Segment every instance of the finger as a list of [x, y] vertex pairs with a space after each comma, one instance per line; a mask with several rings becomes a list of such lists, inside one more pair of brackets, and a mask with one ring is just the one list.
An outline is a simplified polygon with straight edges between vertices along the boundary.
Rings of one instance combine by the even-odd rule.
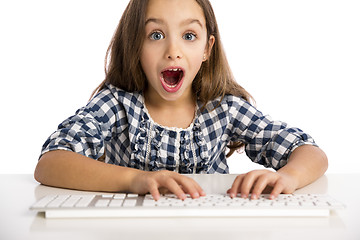
[[278, 196], [284, 189], [285, 187], [283, 183], [282, 185], [282, 181], [277, 181], [275, 184], [273, 189], [271, 193], [270, 192], [270, 197], [268, 198], [273, 199], [274, 199], [278, 197]]
[[198, 190], [200, 194], [200, 196], [206, 196], [206, 192], [199, 186]]
[[195, 187], [200, 196], [206, 196], [206, 193], [205, 192], [200, 185], [196, 182], [195, 183]]
[[207, 195], [205, 193], [200, 186], [196, 181], [190, 178], [183, 176], [179, 175], [181, 176], [177, 176], [175, 180], [180, 184], [185, 192], [189, 194], [193, 198], [198, 198], [201, 196]]
[[200, 195], [201, 196], [206, 196], [206, 194], [202, 187], [194, 180], [193, 181], [194, 183], [196, 188]]
[[158, 189], [158, 186], [155, 184], [151, 184], [149, 187], [149, 191], [155, 201], [158, 201], [160, 198], [160, 193]]
[[167, 188], [170, 191], [175, 194], [178, 198], [182, 200], [186, 199], [186, 195], [180, 186], [173, 178], [169, 178], [164, 184], [163, 186]]
[[247, 198], [250, 192], [250, 191], [258, 177], [258, 176], [263, 173], [259, 171], [252, 171], [248, 173], [247, 173], [244, 178], [240, 187], [241, 197], [246, 198]]
[[252, 199], [257, 199], [264, 190], [268, 184], [274, 181], [273, 178], [275, 177], [271, 174], [264, 174], [260, 176], [259, 176], [255, 183], [255, 184], [252, 191], [251, 198]]
[[227, 192], [230, 196], [232, 198], [234, 198], [239, 191], [239, 187], [240, 187], [242, 182], [245, 175], [243, 173], [242, 175], [238, 175], [233, 182], [232, 186], [231, 187]]

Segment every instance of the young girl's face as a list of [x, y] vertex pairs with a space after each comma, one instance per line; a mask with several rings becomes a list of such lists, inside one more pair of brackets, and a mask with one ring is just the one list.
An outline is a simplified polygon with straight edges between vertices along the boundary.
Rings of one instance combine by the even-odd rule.
[[180, 101], [186, 99], [192, 98], [192, 82], [199, 70], [203, 61], [207, 60], [212, 46], [215, 41], [213, 35], [208, 40], [207, 35], [205, 16], [202, 9], [195, 0], [150, 0], [147, 8], [146, 17], [145, 33], [146, 38], [143, 44], [140, 60], [148, 82], [148, 87], [146, 91], [147, 97], [156, 97], [166, 101]]

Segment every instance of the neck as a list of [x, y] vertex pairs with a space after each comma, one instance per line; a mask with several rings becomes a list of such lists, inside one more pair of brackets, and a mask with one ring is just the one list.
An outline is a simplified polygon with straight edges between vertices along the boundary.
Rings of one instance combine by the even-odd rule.
[[177, 99], [172, 101], [164, 99], [158, 94], [154, 91], [148, 90], [144, 92], [144, 96], [146, 104], [158, 109], [180, 109], [185, 107], [194, 106], [195, 106], [196, 101], [196, 97], [193, 95], [192, 91], [189, 91], [185, 93]]
[[164, 99], [158, 94], [150, 94], [147, 90], [144, 94], [145, 101], [147, 110], [148, 110], [151, 117], [155, 122], [163, 126], [181, 128], [185, 129], [185, 128], [189, 127], [194, 118], [195, 114], [196, 104], [196, 98], [192, 94], [188, 95], [183, 95], [179, 98], [174, 101], [168, 101]]

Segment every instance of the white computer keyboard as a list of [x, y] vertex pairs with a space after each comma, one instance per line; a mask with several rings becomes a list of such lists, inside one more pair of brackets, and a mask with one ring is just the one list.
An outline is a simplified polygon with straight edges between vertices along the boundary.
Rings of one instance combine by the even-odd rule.
[[143, 196], [135, 194], [104, 194], [102, 195], [49, 195], [44, 197], [31, 206], [30, 209], [45, 213], [46, 218], [66, 218], [111, 217], [225, 217], [258, 216], [329, 216], [331, 210], [344, 208], [344, 205], [327, 195], [307, 194], [281, 194], [276, 200], [270, 200], [268, 195], [262, 194], [258, 200], [245, 199], [239, 197], [231, 198], [227, 195], [221, 194], [212, 194], [196, 199], [186, 198], [184, 201], [171, 194], [161, 196], [160, 200], [154, 201], [151, 195], [147, 195]]

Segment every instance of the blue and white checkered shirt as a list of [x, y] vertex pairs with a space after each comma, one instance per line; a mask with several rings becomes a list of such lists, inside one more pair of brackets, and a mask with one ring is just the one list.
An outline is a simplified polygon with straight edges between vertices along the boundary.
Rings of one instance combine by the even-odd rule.
[[240, 97], [226, 95], [219, 104], [220, 97], [208, 103], [204, 111], [200, 111], [201, 103], [198, 101], [195, 117], [191, 125], [186, 129], [173, 128], [161, 126], [152, 120], [145, 106], [143, 96], [140, 92], [129, 93], [108, 84], [105, 89], [101, 90], [86, 106], [78, 110], [75, 115], [67, 119], [58, 126], [58, 130], [49, 137], [43, 146], [42, 153], [59, 149], [72, 151], [97, 160], [105, 153], [105, 162], [112, 164], [151, 171], [155, 171], [165, 169], [182, 173], [229, 173], [225, 154], [227, 145], [232, 141], [240, 141], [244, 143], [246, 153], [252, 161], [274, 169], [278, 169], [285, 165], [290, 154], [295, 148], [305, 144], [316, 145], [311, 137], [298, 128], [290, 128], [284, 122], [273, 121]]

